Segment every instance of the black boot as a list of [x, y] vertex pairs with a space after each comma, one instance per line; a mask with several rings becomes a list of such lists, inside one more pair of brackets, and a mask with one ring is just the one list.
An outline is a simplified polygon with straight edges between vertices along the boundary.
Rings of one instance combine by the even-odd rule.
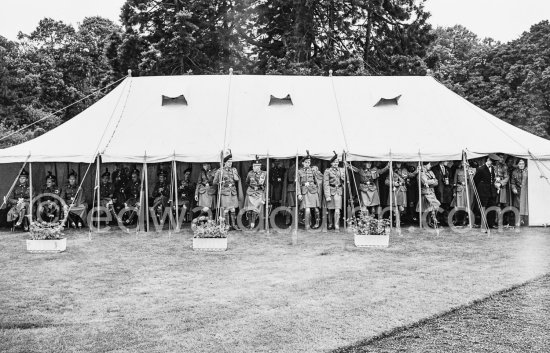
[[331, 210], [327, 210], [328, 213], [327, 216], [328, 225], [327, 228], [329, 230], [333, 229], [333, 220], [332, 222], [333, 215], [332, 217], [332, 212]]
[[319, 208], [315, 208], [314, 210], [315, 224], [313, 227], [313, 229], [318, 229], [320, 225], [320, 213]]
[[232, 224], [233, 229], [239, 231], [241, 230], [238, 225], [237, 222], [236, 218], [235, 211], [231, 212], [230, 210], [230, 217]]

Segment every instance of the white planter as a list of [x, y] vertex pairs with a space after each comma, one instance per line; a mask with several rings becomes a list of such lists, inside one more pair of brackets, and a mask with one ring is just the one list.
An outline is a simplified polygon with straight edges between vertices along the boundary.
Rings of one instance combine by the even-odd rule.
[[227, 238], [193, 238], [193, 249], [201, 251], [223, 251], [227, 250], [227, 245], [228, 243]]
[[364, 235], [354, 234], [354, 242], [356, 247], [389, 247], [389, 232], [383, 235]]
[[48, 240], [26, 240], [27, 247], [27, 251], [34, 253], [55, 253], [62, 252], [66, 250], [66, 238], [60, 238], [62, 239]]

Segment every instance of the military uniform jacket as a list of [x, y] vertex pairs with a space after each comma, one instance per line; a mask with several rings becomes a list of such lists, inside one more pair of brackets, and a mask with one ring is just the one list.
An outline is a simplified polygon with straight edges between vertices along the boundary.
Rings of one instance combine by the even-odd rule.
[[216, 195], [217, 189], [214, 183], [215, 176], [217, 172], [217, 169], [206, 171], [203, 169], [200, 173], [195, 192], [195, 197], [206, 192], [211, 195]]
[[431, 194], [435, 193], [433, 188], [438, 185], [438, 181], [433, 171], [429, 170], [422, 170], [421, 175], [422, 187], [421, 192], [423, 195], [427, 194]]
[[152, 197], [157, 198], [162, 196], [166, 197], [169, 197], [170, 193], [170, 185], [169, 183], [165, 181], [166, 182], [157, 182], [154, 187]]
[[67, 205], [71, 205], [72, 204], [74, 200], [74, 205], [79, 205], [81, 202], [81, 192], [78, 192], [78, 185], [73, 185], [67, 184], [69, 185], [66, 185], [62, 192], [61, 196]]
[[[406, 187], [409, 174], [408, 170], [404, 169], [399, 170], [395, 170], [394, 169], [392, 179], [393, 177], [393, 184], [394, 190], [399, 191], [407, 191], [407, 187]], [[385, 181], [385, 184], [389, 186], [390, 184], [390, 179], [389, 174]]]
[[265, 171], [261, 171], [257, 173], [253, 171], [251, 171], [247, 174], [246, 183], [247, 187], [248, 185], [247, 193], [250, 193], [254, 191], [263, 191], [265, 187], [265, 182], [267, 177], [267, 173]]
[[183, 200], [188, 202], [196, 190], [196, 188], [194, 184], [189, 180], [181, 180], [178, 185], [178, 197]]
[[214, 180], [214, 184], [220, 184], [221, 188], [221, 195], [226, 196], [233, 195], [237, 195], [237, 183], [240, 179], [236, 168], [227, 168], [223, 167], [225, 168], [220, 169], [216, 172]]
[[30, 187], [27, 182], [23, 184], [18, 184], [18, 185], [14, 187], [10, 201], [13, 204], [17, 204], [17, 203], [20, 198], [24, 199], [25, 203], [30, 201]]
[[117, 203], [124, 203], [126, 200], [126, 195], [127, 189], [126, 184], [123, 180], [119, 180], [114, 184], [113, 189], [113, 199], [116, 199]]
[[316, 176], [314, 171], [310, 168], [302, 168], [298, 170], [298, 180], [300, 187], [300, 191], [302, 195], [308, 193], [317, 194], [319, 190]]
[[332, 167], [325, 170], [323, 178], [323, 188], [326, 199], [334, 195], [342, 195], [343, 191], [342, 187], [344, 178], [344, 173], [342, 169], [338, 168], [332, 168]]
[[141, 189], [141, 182], [140, 180], [134, 181], [130, 180], [126, 188], [125, 193], [128, 199], [134, 199], [135, 201], [139, 201]]
[[[53, 194], [58, 196], [61, 197], [61, 192], [59, 188], [55, 185], [51, 187], [48, 187], [44, 186], [41, 192], [43, 194]], [[41, 196], [40, 202], [49, 201], [53, 201], [57, 203], [59, 199], [52, 197], [54, 196], [46, 195], [42, 197]]]
[[110, 182], [106, 182], [108, 183], [101, 183], [100, 188], [100, 198], [103, 199], [111, 199], [113, 198], [115, 193], [115, 189], [112, 183]]
[[360, 189], [363, 191], [373, 191], [377, 190], [377, 187], [376, 180], [382, 172], [377, 168], [372, 168], [367, 170], [363, 169], [358, 170], [360, 178]]

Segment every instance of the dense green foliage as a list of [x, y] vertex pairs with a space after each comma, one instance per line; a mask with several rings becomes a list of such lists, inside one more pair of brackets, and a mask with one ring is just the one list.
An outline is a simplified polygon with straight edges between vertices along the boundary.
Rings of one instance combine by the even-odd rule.
[[43, 19], [31, 34], [20, 34], [17, 41], [10, 41], [0, 36], [0, 136], [5, 136], [21, 127], [55, 112], [54, 116], [0, 141], [0, 147], [11, 145], [34, 137], [62, 123], [87, 107], [109, 90], [105, 89], [62, 111], [58, 110], [123, 77], [129, 68], [137, 75], [206, 74], [226, 73], [233, 67], [236, 73], [259, 74], [324, 75], [332, 68], [335, 75], [426, 75], [431, 69], [438, 80], [475, 104], [508, 122], [541, 136], [549, 137], [550, 128], [550, 24], [542, 21], [515, 41], [503, 44], [488, 39], [482, 40], [462, 26], [432, 29], [427, 22], [429, 15], [424, 9], [423, 0], [128, 0], [121, 9], [121, 26], [100, 17], [85, 18], [77, 28], [52, 19]]

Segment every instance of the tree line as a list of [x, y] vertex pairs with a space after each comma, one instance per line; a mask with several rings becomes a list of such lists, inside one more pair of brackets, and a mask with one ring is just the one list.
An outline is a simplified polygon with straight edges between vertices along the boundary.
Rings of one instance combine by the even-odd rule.
[[[534, 25], [516, 40], [506, 43], [481, 38], [460, 25], [448, 28], [432, 28], [428, 21], [430, 15], [424, 8], [424, 0], [127, 0], [121, 8], [120, 25], [102, 17], [86, 17], [76, 27], [48, 18], [43, 19], [30, 34], [20, 33], [14, 42], [0, 36], [0, 136], [7, 136], [20, 128], [53, 113], [52, 117], [0, 141], [0, 148], [16, 144], [35, 137], [73, 117], [108, 92], [107, 85], [121, 78], [131, 69], [135, 75], [227, 74], [230, 67], [238, 74], [326, 75], [330, 69], [337, 75], [432, 75], [446, 86], [475, 104], [509, 123], [546, 138], [550, 137], [550, 25], [547, 20]], [[67, 109], [59, 109], [78, 101]]]

